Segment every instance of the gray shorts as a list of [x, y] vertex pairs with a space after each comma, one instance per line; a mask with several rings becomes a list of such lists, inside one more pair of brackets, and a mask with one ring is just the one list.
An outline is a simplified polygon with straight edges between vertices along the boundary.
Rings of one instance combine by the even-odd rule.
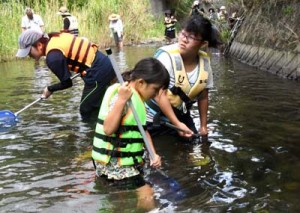
[[122, 34], [119, 38], [118, 33], [113, 33], [113, 35], [115, 42], [122, 42], [123, 38], [123, 36]]

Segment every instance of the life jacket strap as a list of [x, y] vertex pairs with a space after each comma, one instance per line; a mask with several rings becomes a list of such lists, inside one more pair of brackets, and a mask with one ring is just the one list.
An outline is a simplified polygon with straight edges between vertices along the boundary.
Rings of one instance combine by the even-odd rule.
[[82, 63], [85, 64], [87, 59], [88, 54], [91, 47], [92, 46], [90, 42], [89, 42], [88, 46], [83, 58]]
[[144, 142], [143, 138], [123, 138], [111, 137], [106, 135], [98, 134], [100, 133], [95, 133], [95, 137], [103, 140], [104, 141], [108, 142], [112, 144], [116, 147], [126, 148], [127, 144], [138, 143], [144, 143]]
[[[77, 53], [74, 60], [71, 59], [73, 48], [77, 37], [75, 36], [74, 36], [71, 43], [70, 49], [68, 54], [68, 58], [67, 62], [70, 69], [70, 70], [74, 71], [78, 73], [82, 73], [84, 77], [84, 75], [83, 72], [89, 67], [83, 64], [85, 64], [88, 51], [87, 52], [86, 50], [85, 56], [82, 63], [78, 62], [79, 55], [84, 41], [84, 39], [81, 39]], [[88, 49], [89, 50], [90, 47], [92, 45], [89, 43]]]
[[[121, 134], [128, 131], [139, 131], [139, 129], [137, 125], [122, 125], [118, 128], [117, 133], [117, 134]], [[103, 120], [98, 118], [98, 123], [102, 125], [103, 125], [104, 121]], [[142, 126], [144, 130], [147, 130], [147, 126], [145, 125]]]
[[193, 101], [184, 93], [180, 87], [172, 86], [174, 87], [170, 88], [170, 90], [174, 95], [178, 95], [183, 102], [185, 102], [187, 109], [190, 109], [195, 102], [196, 101]]
[[144, 152], [145, 151], [131, 152], [123, 152], [115, 150], [109, 150], [102, 148], [100, 148], [93, 146], [93, 150], [96, 152], [100, 153], [101, 154], [108, 155], [112, 157], [121, 158], [128, 157], [143, 156]]
[[68, 55], [68, 58], [71, 58], [73, 49], [75, 42], [76, 38], [74, 35], [74, 39], [73, 37], [71, 44]]
[[95, 161], [92, 157], [91, 159], [95, 170], [97, 169]]
[[148, 102], [147, 100], [146, 103], [150, 108], [156, 112], [161, 112], [161, 110], [157, 104], [158, 103], [154, 102], [151, 98]]
[[[84, 40], [82, 38], [81, 40], [77, 51], [74, 61], [78, 61], [80, 55], [80, 51], [81, 51]], [[76, 65], [74, 63], [72, 69], [73, 67], [72, 71], [74, 69]]]

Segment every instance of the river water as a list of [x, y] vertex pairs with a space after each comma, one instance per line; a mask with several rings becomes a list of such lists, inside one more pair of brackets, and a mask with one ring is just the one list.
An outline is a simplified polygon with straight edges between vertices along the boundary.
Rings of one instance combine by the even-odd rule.
[[[155, 208], [153, 212], [300, 212], [300, 161], [299, 157], [300, 119], [300, 96], [299, 83], [285, 80], [214, 53], [212, 59], [215, 87], [210, 92], [209, 119], [208, 123], [209, 131], [208, 141], [196, 144], [187, 144], [169, 135], [154, 138], [154, 143], [163, 160], [163, 165], [160, 171], [145, 168], [146, 179], [152, 182], [155, 193]], [[39, 102], [22, 112], [16, 127], [2, 128], [0, 134], [0, 212], [145, 212], [137, 207], [137, 194], [133, 191], [115, 191], [96, 182], [89, 151], [94, 131], [94, 125], [82, 123], [78, 110], [83, 85], [81, 79], [74, 79], [74, 88], [55, 93], [47, 100]], [[44, 67], [43, 63], [35, 70], [33, 60], [22, 60], [0, 64], [0, 110], [8, 110], [16, 112], [39, 97], [44, 86], [56, 82], [56, 77]], [[138, 60], [147, 56], [152, 56], [157, 46], [140, 46], [136, 47], [125, 47], [123, 53], [114, 53], [121, 70], [133, 67]], [[198, 123], [198, 116], [195, 110], [193, 114]]]

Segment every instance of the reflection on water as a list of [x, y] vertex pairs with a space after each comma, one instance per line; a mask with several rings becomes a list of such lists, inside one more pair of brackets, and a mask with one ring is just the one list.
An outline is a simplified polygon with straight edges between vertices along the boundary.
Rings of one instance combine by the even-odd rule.
[[[295, 82], [290, 82], [222, 57], [213, 53], [212, 67], [214, 71], [215, 88], [210, 91], [209, 119], [208, 123], [209, 131], [208, 140], [200, 144], [187, 144], [171, 136], [161, 136], [153, 139], [158, 151], [164, 162], [161, 170], [146, 169], [146, 179], [152, 182], [155, 191], [156, 207], [152, 212], [299, 212], [300, 173], [299, 152], [300, 96], [299, 85]], [[20, 120], [17, 125], [0, 133], [0, 212], [120, 212], [145, 212], [141, 209], [137, 210], [138, 200], [135, 192], [131, 191], [116, 192], [96, 182], [90, 156], [90, 149], [94, 132], [94, 125], [82, 123], [78, 110], [83, 84], [79, 78], [74, 80], [74, 88], [53, 94], [48, 100], [41, 101], [20, 114]], [[46, 69], [43, 63], [35, 69], [33, 61], [24, 60], [0, 64], [1, 69], [0, 88], [0, 111], [5, 109], [15, 112], [39, 97], [44, 87], [57, 81], [56, 77]], [[125, 47], [123, 52], [114, 53], [121, 71], [131, 69], [137, 61], [147, 56], [152, 56], [157, 47]], [[192, 113], [199, 127], [198, 113], [196, 109]]]

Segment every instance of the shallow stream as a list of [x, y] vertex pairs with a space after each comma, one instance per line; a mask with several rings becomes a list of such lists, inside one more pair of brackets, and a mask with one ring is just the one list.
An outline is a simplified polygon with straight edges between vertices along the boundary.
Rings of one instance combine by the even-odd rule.
[[[208, 141], [197, 144], [187, 144], [169, 135], [154, 138], [157, 150], [164, 160], [161, 172], [146, 168], [146, 178], [154, 184], [156, 207], [153, 212], [300, 212], [300, 148], [299, 144], [300, 134], [300, 91], [299, 83], [282, 79], [227, 58], [217, 53], [212, 54], [212, 66], [214, 73], [214, 89], [210, 90], [209, 121], [209, 134]], [[94, 132], [94, 125], [82, 123], [78, 110], [83, 84], [79, 78], [74, 80], [75, 85], [70, 89], [55, 93], [47, 100], [41, 101], [20, 113], [20, 120], [15, 127], [3, 129], [0, 133], [0, 212], [144, 212], [137, 208], [137, 194], [133, 191], [116, 192], [96, 182], [92, 163], [88, 154]], [[0, 64], [0, 111], [5, 109], [16, 112], [39, 97], [44, 86], [57, 82], [57, 78], [42, 65], [35, 69], [33, 60], [20, 60]], [[123, 52], [114, 54], [121, 70], [132, 68], [139, 59], [152, 55], [157, 47], [136, 46], [138, 47], [125, 47]], [[195, 121], [199, 124], [198, 114], [194, 111]]]

